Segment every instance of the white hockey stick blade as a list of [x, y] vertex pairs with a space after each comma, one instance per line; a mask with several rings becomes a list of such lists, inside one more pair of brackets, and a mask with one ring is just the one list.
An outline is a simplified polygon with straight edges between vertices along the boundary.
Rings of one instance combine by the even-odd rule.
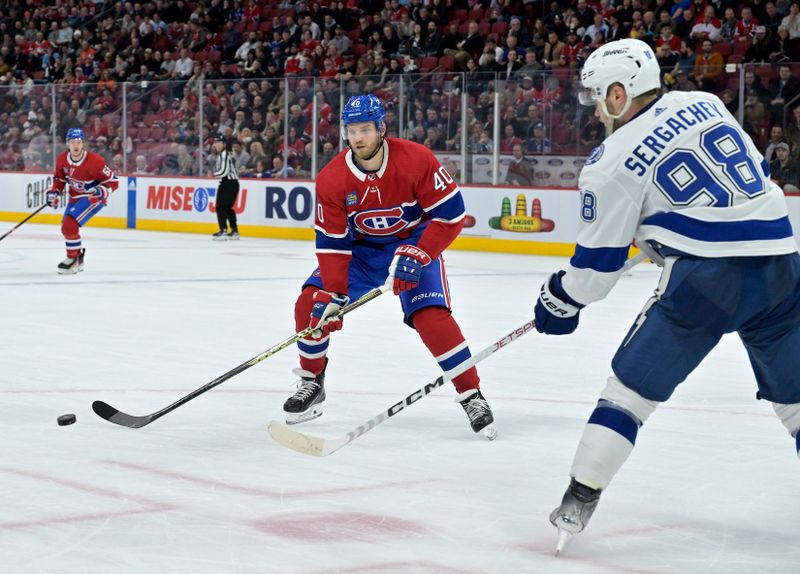
[[269, 423], [268, 430], [272, 439], [285, 447], [310, 456], [327, 456], [340, 449], [364, 434], [432, 392], [454, 378], [522, 336], [535, 329], [534, 321], [530, 320], [505, 336], [484, 349], [457, 367], [444, 373], [432, 382], [413, 392], [355, 429], [340, 437], [332, 439], [328, 439], [305, 434], [289, 428], [283, 423], [274, 420]]
[[304, 454], [321, 457], [327, 456], [347, 443], [348, 437], [333, 440], [307, 435], [294, 430], [284, 424], [274, 420], [268, 424], [268, 430], [272, 438], [280, 444], [288, 448]]
[[638, 254], [631, 258], [626, 261], [623, 267], [623, 271], [626, 272], [630, 271], [633, 267], [646, 260], [647, 256], [645, 253], [640, 251]]

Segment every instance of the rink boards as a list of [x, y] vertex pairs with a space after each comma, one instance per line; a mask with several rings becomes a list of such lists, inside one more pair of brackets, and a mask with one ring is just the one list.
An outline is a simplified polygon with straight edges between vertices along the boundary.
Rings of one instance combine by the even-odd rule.
[[[462, 186], [467, 212], [465, 228], [452, 247], [469, 250], [568, 256], [572, 254], [579, 225], [580, 196], [576, 189], [473, 186]], [[212, 234], [217, 228], [215, 210], [217, 180], [205, 178], [129, 176], [120, 178], [119, 188], [109, 199], [108, 206], [90, 222], [90, 226]], [[315, 182], [307, 180], [271, 180], [243, 179], [235, 208], [242, 236], [296, 239], [313, 239]], [[18, 222], [45, 202], [45, 191], [50, 188], [52, 175], [40, 173], [6, 173], [4, 189], [0, 194], [0, 221]], [[32, 220], [38, 223], [60, 224], [64, 206], [56, 210], [46, 209]], [[787, 197], [790, 215], [795, 231], [800, 230], [800, 198]]]

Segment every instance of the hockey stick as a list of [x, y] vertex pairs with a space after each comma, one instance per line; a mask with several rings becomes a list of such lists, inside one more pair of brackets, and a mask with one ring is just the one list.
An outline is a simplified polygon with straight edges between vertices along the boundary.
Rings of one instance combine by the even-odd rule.
[[[534, 329], [534, 321], [531, 320], [484, 349], [457, 367], [444, 373], [432, 382], [415, 391], [345, 435], [331, 439], [309, 435], [291, 429], [283, 423], [273, 420], [268, 425], [268, 430], [273, 440], [285, 447], [307, 455], [323, 457], [329, 455], [345, 446], [435, 390], [525, 334]], [[623, 271], [627, 271], [647, 258], [644, 253], [639, 253], [624, 264]]]
[[631, 258], [626, 261], [622, 269], [623, 273], [630, 271], [633, 267], [646, 260], [647, 256], [642, 250], [638, 254]]
[[32, 218], [44, 209], [48, 205], [45, 203], [40, 207], [30, 214], [8, 231], [1, 236], [0, 237], [0, 242], [14, 231]]
[[[309, 327], [291, 336], [267, 350], [236, 367], [164, 408], [148, 415], [137, 416], [124, 413], [102, 401], [93, 401], [92, 408], [97, 415], [106, 420], [130, 428], [140, 428], [152, 422], [215, 387], [306, 337], [311, 333], [312, 329]], [[352, 303], [342, 308], [338, 316], [342, 316], [376, 298], [389, 289], [391, 285], [383, 285], [370, 291]]]
[[269, 423], [268, 428], [271, 437], [277, 442], [283, 446], [304, 454], [323, 457], [329, 455], [345, 446], [435, 390], [525, 334], [534, 329], [534, 321], [530, 320], [521, 326], [484, 349], [454, 369], [445, 372], [432, 382], [416, 390], [384, 411], [373, 417], [355, 429], [340, 437], [332, 439], [307, 435], [289, 428], [284, 424], [274, 420]]

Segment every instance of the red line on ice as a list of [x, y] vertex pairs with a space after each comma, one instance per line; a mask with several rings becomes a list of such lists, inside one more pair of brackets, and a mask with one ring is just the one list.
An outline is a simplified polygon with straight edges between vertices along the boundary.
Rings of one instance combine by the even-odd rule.
[[385, 482], [381, 483], [356, 485], [344, 487], [310, 490], [288, 491], [281, 489], [266, 489], [234, 484], [230, 483], [147, 466], [111, 460], [102, 461], [110, 465], [133, 470], [137, 470], [170, 478], [178, 479], [221, 490], [225, 490], [241, 494], [279, 499], [321, 496], [332, 494], [352, 492], [361, 492], [366, 490], [401, 487], [417, 484], [430, 484], [433, 479], [424, 479], [408, 481]]

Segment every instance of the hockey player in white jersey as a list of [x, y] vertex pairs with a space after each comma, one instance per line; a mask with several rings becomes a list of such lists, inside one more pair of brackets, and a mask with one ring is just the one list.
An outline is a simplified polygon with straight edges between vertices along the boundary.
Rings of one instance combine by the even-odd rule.
[[541, 288], [535, 311], [536, 329], [546, 334], [568, 334], [576, 329], [581, 308], [605, 297], [620, 277], [631, 239], [663, 267], [658, 288], [636, 319], [612, 360], [612, 373], [585, 428], [570, 471], [571, 481], [560, 505], [549, 517], [559, 531], [557, 555], [572, 535], [584, 529], [602, 494], [633, 449], [638, 430], [653, 412], [697, 366], [725, 333], [737, 332], [747, 350], [758, 387], [758, 397], [769, 401], [800, 449], [800, 261], [783, 194], [770, 180], [769, 167], [755, 146], [717, 96], [703, 92], [672, 92], [660, 96], [659, 66], [651, 49], [643, 41], [627, 39], [608, 43], [591, 54], [582, 71], [583, 103], [591, 103], [607, 127], [608, 137], [590, 155], [579, 179], [582, 221], [575, 251], [566, 270], [551, 275]]

